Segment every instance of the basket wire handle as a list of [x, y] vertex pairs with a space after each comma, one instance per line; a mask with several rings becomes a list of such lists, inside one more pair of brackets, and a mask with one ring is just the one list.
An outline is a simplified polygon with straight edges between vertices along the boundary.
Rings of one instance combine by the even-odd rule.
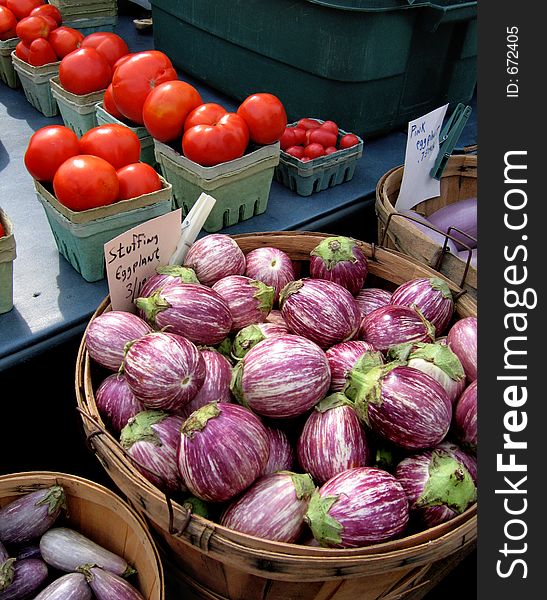
[[[97, 455], [97, 450], [91, 441], [93, 437], [103, 435], [111, 441], [127, 460], [129, 460], [136, 468], [144, 470], [161, 481], [165, 481], [163, 477], [130, 455], [116, 439], [111, 433], [106, 430], [100, 422], [80, 407], [76, 407], [77, 411], [91, 422], [96, 428], [95, 430], [86, 435], [86, 444], [93, 453]], [[189, 524], [192, 513], [191, 504], [186, 503], [182, 506], [186, 514], [179, 528], [175, 528], [174, 523], [174, 515], [173, 502], [169, 493], [161, 490], [165, 498], [168, 511], [168, 529], [170, 534], [181, 536], [184, 532]]]
[[[459, 232], [456, 227], [450, 227], [446, 233], [431, 224], [422, 221], [410, 215], [399, 213], [389, 213], [380, 242], [380, 246], [383, 246], [393, 217], [400, 217], [424, 226], [443, 236], [444, 240], [440, 255], [433, 269], [439, 271], [442, 265], [445, 255], [449, 253], [448, 248], [448, 239], [463, 245], [464, 249], [468, 251], [468, 257], [460, 283], [458, 286], [461, 291], [456, 293], [454, 299], [456, 300], [466, 292], [463, 287], [466, 280], [470, 265], [472, 256], [472, 248], [462, 242], [449, 233], [450, 229], [455, 229]], [[476, 240], [464, 232], [460, 232], [475, 241]]]

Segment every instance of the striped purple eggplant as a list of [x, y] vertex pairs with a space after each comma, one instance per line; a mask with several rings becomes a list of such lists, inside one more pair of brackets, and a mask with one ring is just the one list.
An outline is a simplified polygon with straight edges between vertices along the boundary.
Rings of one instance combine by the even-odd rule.
[[425, 278], [415, 278], [405, 282], [397, 287], [393, 293], [391, 299], [391, 304], [418, 308], [423, 316], [435, 327], [435, 335], [440, 336], [446, 331], [454, 312], [454, 303], [452, 294], [448, 285], [445, 281], [437, 277]]
[[128, 384], [124, 373], [115, 373], [106, 377], [97, 388], [95, 395], [95, 400], [99, 413], [108, 426], [116, 433], [120, 433], [123, 428], [127, 423], [129, 419], [144, 409], [143, 405], [139, 401], [132, 392]]
[[409, 501], [410, 516], [429, 527], [448, 521], [460, 514], [476, 502], [477, 496], [476, 486], [471, 475], [463, 463], [455, 459], [453, 455], [438, 448], [433, 448], [404, 458], [397, 466], [395, 476], [401, 484]]
[[381, 288], [362, 288], [355, 297], [355, 300], [360, 311], [362, 318], [377, 308], [390, 304], [392, 293]]
[[266, 339], [254, 346], [234, 368], [231, 388], [234, 395], [239, 402], [260, 415], [273, 418], [284, 418], [297, 416], [306, 412], [324, 397], [330, 386], [330, 369], [325, 354], [318, 345], [306, 338], [297, 335], [287, 334]]
[[458, 258], [464, 262], [465, 265], [469, 260], [469, 264], [476, 269], [478, 265], [478, 248], [473, 248], [471, 251], [471, 258], [469, 255], [469, 250], [465, 249], [457, 253]]
[[96, 600], [145, 600], [144, 597], [136, 587], [118, 575], [96, 565], [87, 565], [80, 569], [93, 593]]
[[47, 580], [48, 574], [48, 568], [45, 562], [39, 559], [29, 558], [21, 560], [10, 559], [3, 564], [0, 573], [0, 600], [25, 600], [33, 596], [40, 590]]
[[356, 337], [361, 321], [360, 313], [354, 298], [348, 290], [335, 282], [318, 279], [306, 278], [287, 284], [281, 293], [279, 302], [282, 314], [290, 331], [295, 334], [308, 338], [324, 349], [341, 342], [350, 340]]
[[435, 447], [438, 450], [450, 454], [456, 460], [462, 463], [470, 474], [475, 484], [477, 484], [478, 478], [478, 468], [476, 455], [474, 455], [464, 450], [457, 444], [450, 440], [446, 439]]
[[391, 346], [408, 342], [432, 342], [435, 338], [435, 330], [432, 324], [427, 321], [419, 311], [409, 307], [391, 304], [379, 308], [371, 312], [362, 319], [358, 338], [368, 342], [381, 352], [387, 352]]
[[195, 241], [187, 252], [183, 265], [193, 269], [201, 283], [207, 286], [212, 286], [219, 280], [229, 275], [243, 275], [246, 267], [245, 256], [233, 238], [224, 234], [209, 234]]
[[64, 489], [58, 485], [54, 485], [47, 488], [37, 490], [21, 496], [7, 504], [0, 509], [0, 541], [4, 544], [22, 544], [38, 538], [54, 524], [63, 509], [66, 509], [66, 497]]
[[279, 335], [284, 335], [289, 333], [288, 328], [283, 324], [271, 323], [264, 322], [249, 325], [240, 330], [235, 336], [232, 344], [231, 353], [232, 357], [237, 360], [241, 360], [252, 347], [267, 338]]
[[181, 408], [177, 413], [184, 419], [188, 418], [192, 412], [212, 401], [227, 402], [233, 402], [233, 397], [230, 390], [230, 386], [232, 373], [232, 366], [226, 357], [216, 350], [200, 349], [200, 352], [205, 364], [205, 378], [203, 383], [196, 396]]
[[445, 391], [440, 384], [427, 374], [394, 361], [385, 365], [374, 367], [364, 372], [353, 369], [348, 376], [348, 382], [343, 391], [354, 402], [358, 415], [376, 434], [401, 447], [410, 450], [430, 448], [441, 442], [447, 434], [452, 419], [452, 405]]
[[52, 567], [63, 572], [75, 572], [80, 566], [92, 564], [100, 566], [116, 574], [123, 576], [129, 576], [137, 571], [122, 557], [110, 551], [73, 529], [66, 527], [53, 527], [43, 534], [40, 540], [40, 551], [45, 562]]
[[136, 462], [135, 466], [143, 476], [165, 493], [174, 493], [184, 489], [179, 475], [177, 462], [178, 446], [180, 442], [180, 431], [184, 418], [161, 411], [144, 411], [131, 418], [121, 432], [120, 439], [121, 445]]
[[124, 311], [109, 311], [96, 316], [90, 323], [85, 334], [85, 342], [89, 355], [95, 362], [112, 371], [118, 371], [123, 361], [126, 344], [152, 332], [152, 327], [137, 315]]
[[272, 309], [267, 317], [265, 322], [267, 323], [271, 323], [279, 325], [284, 327], [288, 327], [282, 315], [280, 310], [276, 309]]
[[331, 347], [325, 352], [331, 371], [331, 381], [330, 392], [340, 392], [343, 388], [346, 382], [346, 375], [355, 365], [360, 358], [368, 351], [374, 351], [374, 347], [367, 342], [359, 340], [350, 340], [352, 341], [342, 342]]
[[452, 404], [454, 404], [465, 388], [466, 384], [465, 373], [459, 359], [446, 344], [436, 343], [409, 343], [392, 347], [388, 352], [388, 358], [405, 362], [408, 366], [419, 370], [429, 375], [439, 383], [445, 390]]
[[291, 259], [288, 254], [278, 248], [270, 247], [260, 247], [250, 251], [246, 256], [246, 269], [244, 274], [252, 279], [261, 281], [274, 289], [274, 305], [278, 300], [281, 289], [288, 283], [296, 279], [294, 267]]
[[267, 463], [269, 452], [269, 438], [264, 426], [259, 418], [249, 410], [236, 404], [212, 402], [194, 412], [182, 425], [178, 459], [179, 471], [184, 482], [192, 494], [205, 501], [220, 502], [229, 500], [244, 490], [262, 474]]
[[0, 565], [2, 565], [10, 556], [3, 543], [0, 540]]
[[128, 348], [124, 361], [124, 370], [129, 387], [142, 404], [148, 409], [177, 410], [193, 399], [201, 387], [205, 378], [205, 363], [197, 347], [190, 341], [180, 335], [163, 332], [154, 332], [139, 339]]
[[155, 328], [178, 334], [199, 345], [214, 345], [220, 343], [229, 333], [232, 327], [233, 320], [229, 307], [219, 294], [210, 288], [201, 284], [181, 283], [177, 280], [166, 284], [147, 297], [139, 297], [135, 301], [141, 316]]
[[312, 531], [315, 538], [321, 546], [340, 548], [348, 548], [365, 546], [390, 540], [399, 537], [405, 530], [408, 524], [409, 516], [408, 501], [401, 485], [394, 476], [387, 472], [373, 467], [357, 467], [338, 474], [322, 485], [312, 496], [305, 519]]
[[295, 463], [295, 453], [287, 435], [281, 428], [265, 425], [266, 430], [269, 438], [269, 447], [270, 449], [268, 461], [262, 475], [270, 474], [279, 471], [292, 471]]
[[231, 529], [257, 537], [279, 542], [293, 543], [300, 537], [305, 528], [304, 517], [307, 511], [310, 498], [315, 489], [314, 483], [309, 474], [299, 474], [287, 471], [283, 471], [263, 476], [253, 484], [236, 500], [227, 508], [221, 518], [221, 525]]
[[448, 344], [452, 351], [459, 357], [465, 372], [469, 384], [477, 378], [477, 317], [470, 316], [461, 319], [455, 322], [449, 330], [447, 337]]
[[87, 583], [85, 576], [81, 573], [69, 573], [58, 578], [51, 583], [36, 596], [33, 600], [91, 600], [93, 596], [91, 589]]
[[251, 324], [264, 322], [273, 306], [274, 288], [261, 282], [242, 275], [232, 275], [220, 279], [211, 287], [225, 301], [229, 308], [233, 319], [232, 332], [238, 331]]
[[179, 283], [190, 283], [199, 284], [200, 282], [192, 268], [176, 265], [163, 265], [156, 268], [156, 272], [146, 280], [140, 289], [139, 295], [143, 297], [148, 297], [154, 292], [162, 288], [165, 284], [174, 282]]
[[363, 251], [356, 240], [343, 236], [325, 238], [310, 253], [309, 269], [311, 278], [332, 281], [344, 287], [354, 296], [362, 289], [368, 273], [368, 261]]
[[476, 454], [477, 448], [477, 380], [475, 380], [467, 386], [456, 402], [453, 418], [455, 434], [462, 448]]
[[[10, 547], [11, 556], [16, 559], [19, 560], [30, 558], [35, 558], [42, 559], [39, 548], [39, 540], [32, 542], [26, 544], [13, 546]], [[2, 562], [2, 558], [0, 558], [0, 563]]]
[[305, 423], [297, 443], [297, 455], [299, 464], [304, 471], [309, 473], [318, 484], [322, 484], [337, 474], [348, 469], [367, 465], [370, 454], [365, 431], [351, 403], [346, 396], [340, 393], [335, 393], [321, 401], [311, 413]]

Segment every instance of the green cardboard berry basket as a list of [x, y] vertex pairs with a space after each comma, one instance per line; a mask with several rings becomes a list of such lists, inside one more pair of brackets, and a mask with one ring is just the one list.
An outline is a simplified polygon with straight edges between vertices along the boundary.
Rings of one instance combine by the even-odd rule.
[[56, 76], [51, 78], [50, 82], [52, 94], [57, 103], [59, 111], [65, 125], [73, 131], [80, 137], [90, 129], [98, 125], [95, 106], [98, 102], [101, 102], [105, 92], [105, 89], [82, 95], [74, 94], [68, 91], [60, 84], [59, 77]]
[[50, 82], [51, 78], [57, 75], [59, 71], [60, 61], [36, 67], [31, 65], [17, 57], [14, 50], [11, 55], [12, 60], [15, 71], [18, 73], [25, 96], [31, 105], [47, 117], [52, 117], [59, 114], [57, 102], [52, 94]]
[[[334, 153], [305, 162], [283, 151], [280, 152], [280, 160], [275, 172], [276, 181], [302, 196], [308, 196], [351, 180], [354, 174], [358, 159], [362, 156], [364, 143], [358, 135], [359, 140], [358, 144], [352, 147], [340, 150]], [[349, 132], [340, 129], [337, 144], [341, 137]], [[297, 126], [296, 121], [287, 126]], [[322, 119], [315, 119], [322, 123]]]
[[152, 137], [148, 131], [144, 126], [131, 126], [113, 116], [104, 109], [102, 102], [98, 102], [95, 107], [97, 123], [99, 125], [114, 123], [128, 127], [137, 135], [140, 141], [141, 145], [140, 161], [146, 163], [155, 168], [157, 167], [157, 163], [154, 150], [154, 142]]
[[18, 75], [14, 68], [11, 55], [19, 41], [18, 36], [4, 41], [0, 41], [0, 80], [5, 84], [14, 89], [20, 87], [20, 83]]
[[0, 237], [0, 314], [10, 311], [13, 307], [13, 262], [16, 257], [16, 244], [14, 236], [12, 223], [6, 213], [0, 207], [0, 222], [3, 226], [5, 232], [4, 236]]
[[84, 36], [99, 31], [113, 32], [117, 24], [118, 4], [116, 0], [49, 0], [49, 3], [59, 9], [63, 18], [63, 25], [79, 30]]
[[104, 254], [104, 244], [128, 230], [151, 219], [170, 212], [172, 205], [172, 186], [162, 178], [162, 189], [155, 192], [127, 200], [122, 200], [109, 205], [81, 211], [73, 211], [61, 204], [47, 188], [39, 182], [34, 180], [36, 194], [44, 209], [59, 251], [87, 282], [99, 281], [105, 277]]
[[181, 208], [184, 216], [186, 216], [203, 191], [215, 198], [216, 202], [203, 226], [204, 230], [211, 233], [253, 217], [266, 211], [275, 168], [279, 162], [279, 142], [259, 147], [237, 159], [209, 167], [201, 166], [175, 151], [172, 147], [154, 139], [155, 154], [163, 177], [173, 185], [173, 209]]

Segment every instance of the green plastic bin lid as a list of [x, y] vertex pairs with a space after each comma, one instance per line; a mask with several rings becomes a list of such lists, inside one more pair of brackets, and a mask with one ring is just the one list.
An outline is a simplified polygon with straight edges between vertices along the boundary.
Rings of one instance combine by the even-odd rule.
[[464, 4], [476, 4], [476, 2], [471, 2], [468, 0], [436, 0], [432, 1], [424, 0], [305, 0], [311, 3], [316, 4], [335, 9], [359, 11], [383, 11], [399, 9], [423, 7], [446, 7]]

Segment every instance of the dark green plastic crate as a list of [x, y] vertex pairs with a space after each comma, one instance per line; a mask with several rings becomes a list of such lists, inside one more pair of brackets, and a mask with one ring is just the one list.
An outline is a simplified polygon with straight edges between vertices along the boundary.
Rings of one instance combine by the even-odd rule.
[[152, 0], [155, 48], [167, 53], [181, 73], [188, 73], [237, 100], [242, 100], [253, 92], [266, 91], [277, 95], [285, 105], [290, 121], [308, 113], [343, 123], [347, 129], [363, 137], [381, 134], [406, 125], [408, 121], [447, 103], [468, 102], [472, 97], [476, 82], [476, 32], [477, 2], [446, 1], [426, 2], [403, 0], [344, 0], [325, 2], [282, 0]]

